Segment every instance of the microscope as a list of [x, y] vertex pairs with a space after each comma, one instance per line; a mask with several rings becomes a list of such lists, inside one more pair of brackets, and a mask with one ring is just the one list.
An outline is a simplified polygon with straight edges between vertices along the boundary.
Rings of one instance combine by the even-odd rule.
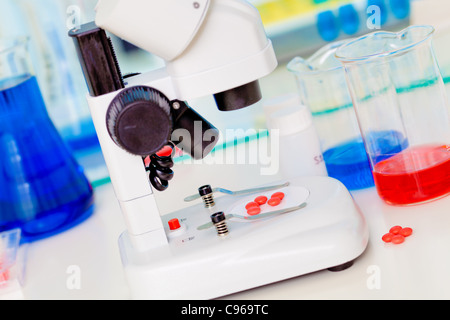
[[[253, 196], [250, 191], [237, 195], [226, 195], [213, 200], [214, 189], [210, 186], [200, 187], [198, 196], [206, 201], [170, 214], [161, 215], [153, 194], [167, 190], [172, 174], [174, 146], [196, 159], [201, 159], [208, 155], [218, 141], [219, 131], [191, 107], [187, 101], [212, 94], [220, 111], [231, 112], [253, 105], [262, 98], [258, 80], [272, 73], [277, 68], [277, 61], [271, 41], [267, 37], [258, 10], [244, 0], [102, 0], [97, 3], [95, 21], [68, 32], [73, 38], [89, 91], [87, 99], [114, 190], [126, 223], [126, 230], [118, 241], [125, 273], [134, 299], [212, 299], [324, 269], [339, 270], [348, 267], [365, 249], [368, 239], [367, 226], [351, 195], [339, 181], [325, 177], [313, 177], [297, 179], [275, 186], [265, 186], [254, 189], [269, 195], [275, 190], [285, 193], [283, 207], [254, 217], [245, 214], [243, 207]], [[107, 31], [163, 59], [166, 66], [146, 73], [123, 76]]]

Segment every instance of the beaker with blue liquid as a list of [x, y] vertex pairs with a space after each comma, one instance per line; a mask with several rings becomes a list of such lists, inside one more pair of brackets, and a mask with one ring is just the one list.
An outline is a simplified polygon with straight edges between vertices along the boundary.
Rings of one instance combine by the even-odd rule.
[[10, 230], [16, 228], [21, 228], [23, 242], [29, 242], [45, 238], [73, 227], [88, 218], [93, 213], [93, 190], [83, 171], [60, 136], [49, 117], [35, 76], [30, 65], [27, 45], [29, 39], [22, 38], [18, 39], [0, 39], [0, 231]]
[[[374, 182], [369, 160], [367, 155], [350, 95], [348, 89], [342, 64], [335, 57], [335, 51], [346, 41], [339, 41], [328, 44], [318, 51], [308, 59], [297, 57], [288, 63], [287, 69], [294, 74], [297, 84], [302, 103], [310, 108], [317, 131], [319, 135], [323, 156], [329, 176], [341, 181], [349, 190], [356, 190], [374, 186]], [[392, 146], [387, 142], [386, 148], [398, 147], [396, 145]]]

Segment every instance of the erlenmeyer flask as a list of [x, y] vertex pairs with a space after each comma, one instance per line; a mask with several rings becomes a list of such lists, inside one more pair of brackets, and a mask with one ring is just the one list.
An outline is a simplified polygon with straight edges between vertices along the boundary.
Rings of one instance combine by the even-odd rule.
[[55, 128], [48, 115], [36, 78], [31, 69], [27, 47], [28, 39], [16, 39], [0, 40], [0, 231], [18, 228], [22, 229], [22, 238], [24, 242], [34, 241], [63, 231], [79, 223], [91, 215], [93, 208], [93, 190], [82, 169], [75, 160]]

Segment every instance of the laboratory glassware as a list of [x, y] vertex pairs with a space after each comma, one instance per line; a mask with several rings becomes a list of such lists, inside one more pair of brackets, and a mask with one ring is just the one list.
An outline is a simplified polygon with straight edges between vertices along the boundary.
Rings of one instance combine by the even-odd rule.
[[[20, 0], [15, 4], [21, 12], [20, 20], [15, 23], [25, 26], [22, 34], [29, 35], [42, 60], [34, 61], [34, 67], [38, 67], [45, 71], [41, 74], [37, 72], [39, 86], [44, 85], [41, 90], [49, 114], [60, 135], [73, 151], [78, 160], [84, 155], [100, 152], [100, 148], [87, 104], [85, 99], [83, 77], [82, 71], [78, 64], [77, 55], [67, 34], [68, 29], [73, 21], [69, 20], [76, 14], [71, 12], [71, 7], [64, 4], [60, 1], [44, 0], [40, 1], [26, 0]], [[89, 169], [93, 162], [85, 163], [85, 170]], [[81, 19], [81, 11], [76, 13]]]
[[63, 141], [49, 117], [36, 77], [29, 62], [28, 38], [0, 39], [0, 231], [20, 228], [22, 232], [22, 242], [29, 242], [50, 236], [65, 230], [79, 223], [91, 215], [93, 208], [93, 190], [83, 171]]
[[290, 61], [287, 66], [288, 70], [295, 76], [302, 104], [309, 108], [313, 116], [314, 124], [319, 135], [323, 156], [329, 176], [341, 181], [350, 191], [374, 186], [373, 177], [354, 109], [348, 89], [342, 65], [334, 56], [336, 50], [347, 41], [337, 41], [324, 46], [308, 59], [297, 57]]
[[444, 84], [433, 48], [432, 41], [434, 28], [430, 26], [411, 26], [397, 33], [379, 31], [356, 39], [345, 44], [336, 51], [336, 56], [343, 64], [345, 69], [350, 91], [373, 171], [375, 183], [380, 197], [388, 203], [395, 205], [407, 205], [421, 203], [442, 197], [450, 193], [450, 110]]

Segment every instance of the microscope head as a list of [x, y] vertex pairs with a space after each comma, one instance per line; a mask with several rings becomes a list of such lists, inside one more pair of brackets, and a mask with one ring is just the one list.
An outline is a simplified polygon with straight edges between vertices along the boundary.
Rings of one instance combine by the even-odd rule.
[[[170, 141], [178, 141], [177, 147], [188, 153], [195, 159], [203, 159], [219, 140], [219, 131], [185, 102], [193, 99], [210, 95], [214, 95], [219, 111], [237, 110], [254, 104], [262, 98], [258, 80], [272, 72], [277, 67], [277, 61], [271, 42], [266, 36], [259, 12], [245, 0], [98, 0], [96, 21], [71, 30], [69, 34], [74, 40], [75, 45], [92, 99], [90, 105], [102, 104], [101, 112], [97, 115], [100, 120], [99, 128], [106, 124], [106, 132], [116, 145], [131, 154], [145, 157], [156, 153]], [[166, 62], [165, 68], [126, 78], [122, 77], [110, 38], [106, 35], [107, 31], [161, 58]], [[109, 93], [115, 93], [113, 100]], [[200, 130], [196, 124], [201, 124]]]
[[258, 11], [245, 0], [197, 0], [193, 1], [179, 0], [100, 0], [97, 6], [96, 25], [137, 46], [162, 58], [166, 63], [166, 69], [171, 78], [178, 99], [183, 101], [209, 95], [213, 95], [220, 111], [231, 111], [247, 107], [259, 101], [262, 97], [258, 80], [271, 73], [277, 66], [277, 60], [271, 42], [267, 37]]

